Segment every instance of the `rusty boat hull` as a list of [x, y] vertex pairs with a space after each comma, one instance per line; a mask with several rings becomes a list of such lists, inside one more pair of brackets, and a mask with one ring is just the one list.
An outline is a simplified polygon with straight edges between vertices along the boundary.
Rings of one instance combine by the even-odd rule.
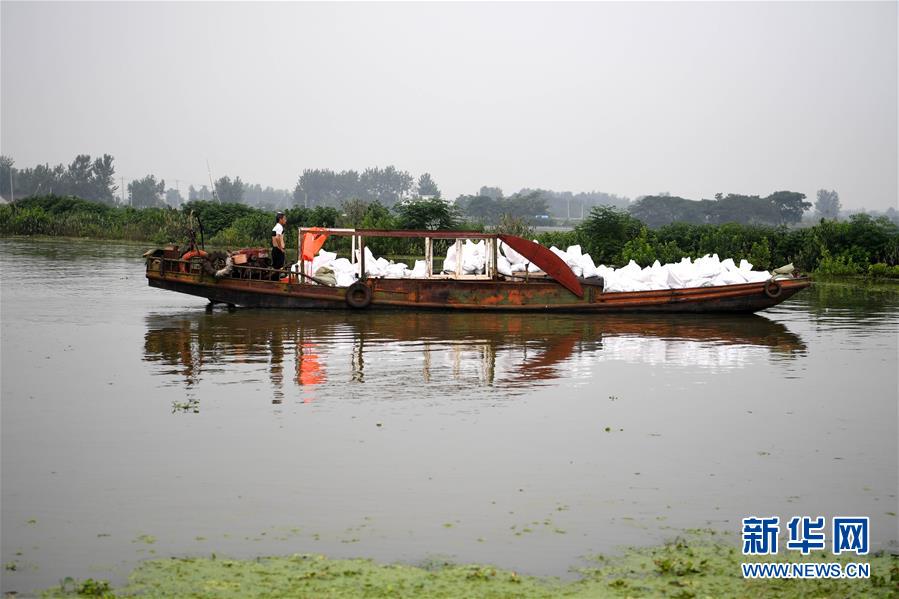
[[[552, 279], [508, 280], [401, 279], [371, 278], [360, 281], [371, 290], [370, 303], [364, 309], [404, 309], [594, 313], [626, 312], [703, 313], [753, 313], [781, 303], [812, 284], [807, 276], [779, 280], [766, 291], [767, 282], [722, 286], [630, 292], [603, 292], [602, 285], [582, 279], [583, 295], [579, 296]], [[289, 277], [287, 281], [237, 278], [215, 278], [193, 264], [188, 268], [166, 268], [167, 259], [148, 258], [146, 276], [150, 286], [205, 298], [212, 302], [242, 307], [292, 309], [353, 309], [348, 305], [346, 288], [302, 283], [297, 277]]]

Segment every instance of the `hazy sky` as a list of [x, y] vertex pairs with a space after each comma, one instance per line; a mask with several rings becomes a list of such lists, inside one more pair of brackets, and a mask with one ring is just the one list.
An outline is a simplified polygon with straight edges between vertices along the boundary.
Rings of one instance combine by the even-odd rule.
[[897, 204], [897, 3], [679, 3], [515, 4], [21, 3], [3, 1], [2, 12], [2, 153], [14, 156], [18, 167], [71, 161], [76, 153], [112, 153], [125, 180], [152, 173], [182, 187], [207, 183], [206, 159], [216, 175], [239, 175], [243, 180], [292, 189], [303, 168], [359, 169], [393, 164], [414, 174], [430, 171], [447, 197], [474, 192], [482, 185], [499, 185], [508, 193], [525, 186], [577, 191], [598, 190], [632, 197], [661, 191], [696, 199], [722, 192], [765, 194], [781, 189], [801, 191], [813, 198], [816, 188], [836, 188], [846, 208], [884, 209]]

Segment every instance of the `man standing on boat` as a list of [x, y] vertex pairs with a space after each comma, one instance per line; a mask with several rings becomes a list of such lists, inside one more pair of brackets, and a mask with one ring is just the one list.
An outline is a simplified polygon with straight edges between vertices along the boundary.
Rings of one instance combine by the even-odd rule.
[[271, 242], [272, 248], [271, 252], [272, 256], [272, 267], [278, 269], [283, 268], [285, 261], [285, 244], [283, 234], [284, 230], [284, 226], [287, 222], [285, 214], [279, 211], [276, 215], [276, 222], [272, 230], [272, 240]]

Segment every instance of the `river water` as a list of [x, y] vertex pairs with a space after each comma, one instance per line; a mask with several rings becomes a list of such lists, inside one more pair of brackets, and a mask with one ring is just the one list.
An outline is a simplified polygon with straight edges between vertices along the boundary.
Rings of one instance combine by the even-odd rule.
[[203, 310], [205, 300], [149, 288], [143, 276], [142, 245], [64, 240], [2, 239], [0, 245], [2, 344], [2, 590], [23, 592], [53, 585], [65, 576], [103, 578], [120, 583], [142, 558], [212, 554], [241, 557], [312, 552], [416, 563], [437, 560], [491, 563], [528, 573], [563, 575], [585, 555], [669, 539], [688, 527], [737, 533], [746, 515], [870, 516], [874, 548], [899, 549], [897, 538], [897, 353], [899, 286], [875, 288], [821, 283], [762, 315], [721, 317], [483, 315], [479, 314]]

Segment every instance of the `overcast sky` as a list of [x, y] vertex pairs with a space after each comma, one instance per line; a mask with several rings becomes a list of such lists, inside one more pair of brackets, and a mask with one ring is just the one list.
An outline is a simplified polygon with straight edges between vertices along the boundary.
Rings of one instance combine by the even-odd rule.
[[897, 204], [897, 3], [734, 3], [460, 4], [16, 3], [2, 1], [2, 153], [13, 156], [18, 167], [71, 161], [76, 153], [112, 154], [125, 180], [152, 173], [182, 187], [207, 183], [207, 158], [215, 174], [292, 189], [303, 168], [361, 169], [392, 164], [417, 176], [429, 170], [447, 197], [476, 192], [481, 185], [499, 185], [508, 193], [527, 186], [576, 191], [597, 190], [633, 197], [660, 192], [697, 199], [721, 192], [765, 194], [785, 188], [813, 196], [818, 187], [837, 189], [846, 208], [884, 209]]

